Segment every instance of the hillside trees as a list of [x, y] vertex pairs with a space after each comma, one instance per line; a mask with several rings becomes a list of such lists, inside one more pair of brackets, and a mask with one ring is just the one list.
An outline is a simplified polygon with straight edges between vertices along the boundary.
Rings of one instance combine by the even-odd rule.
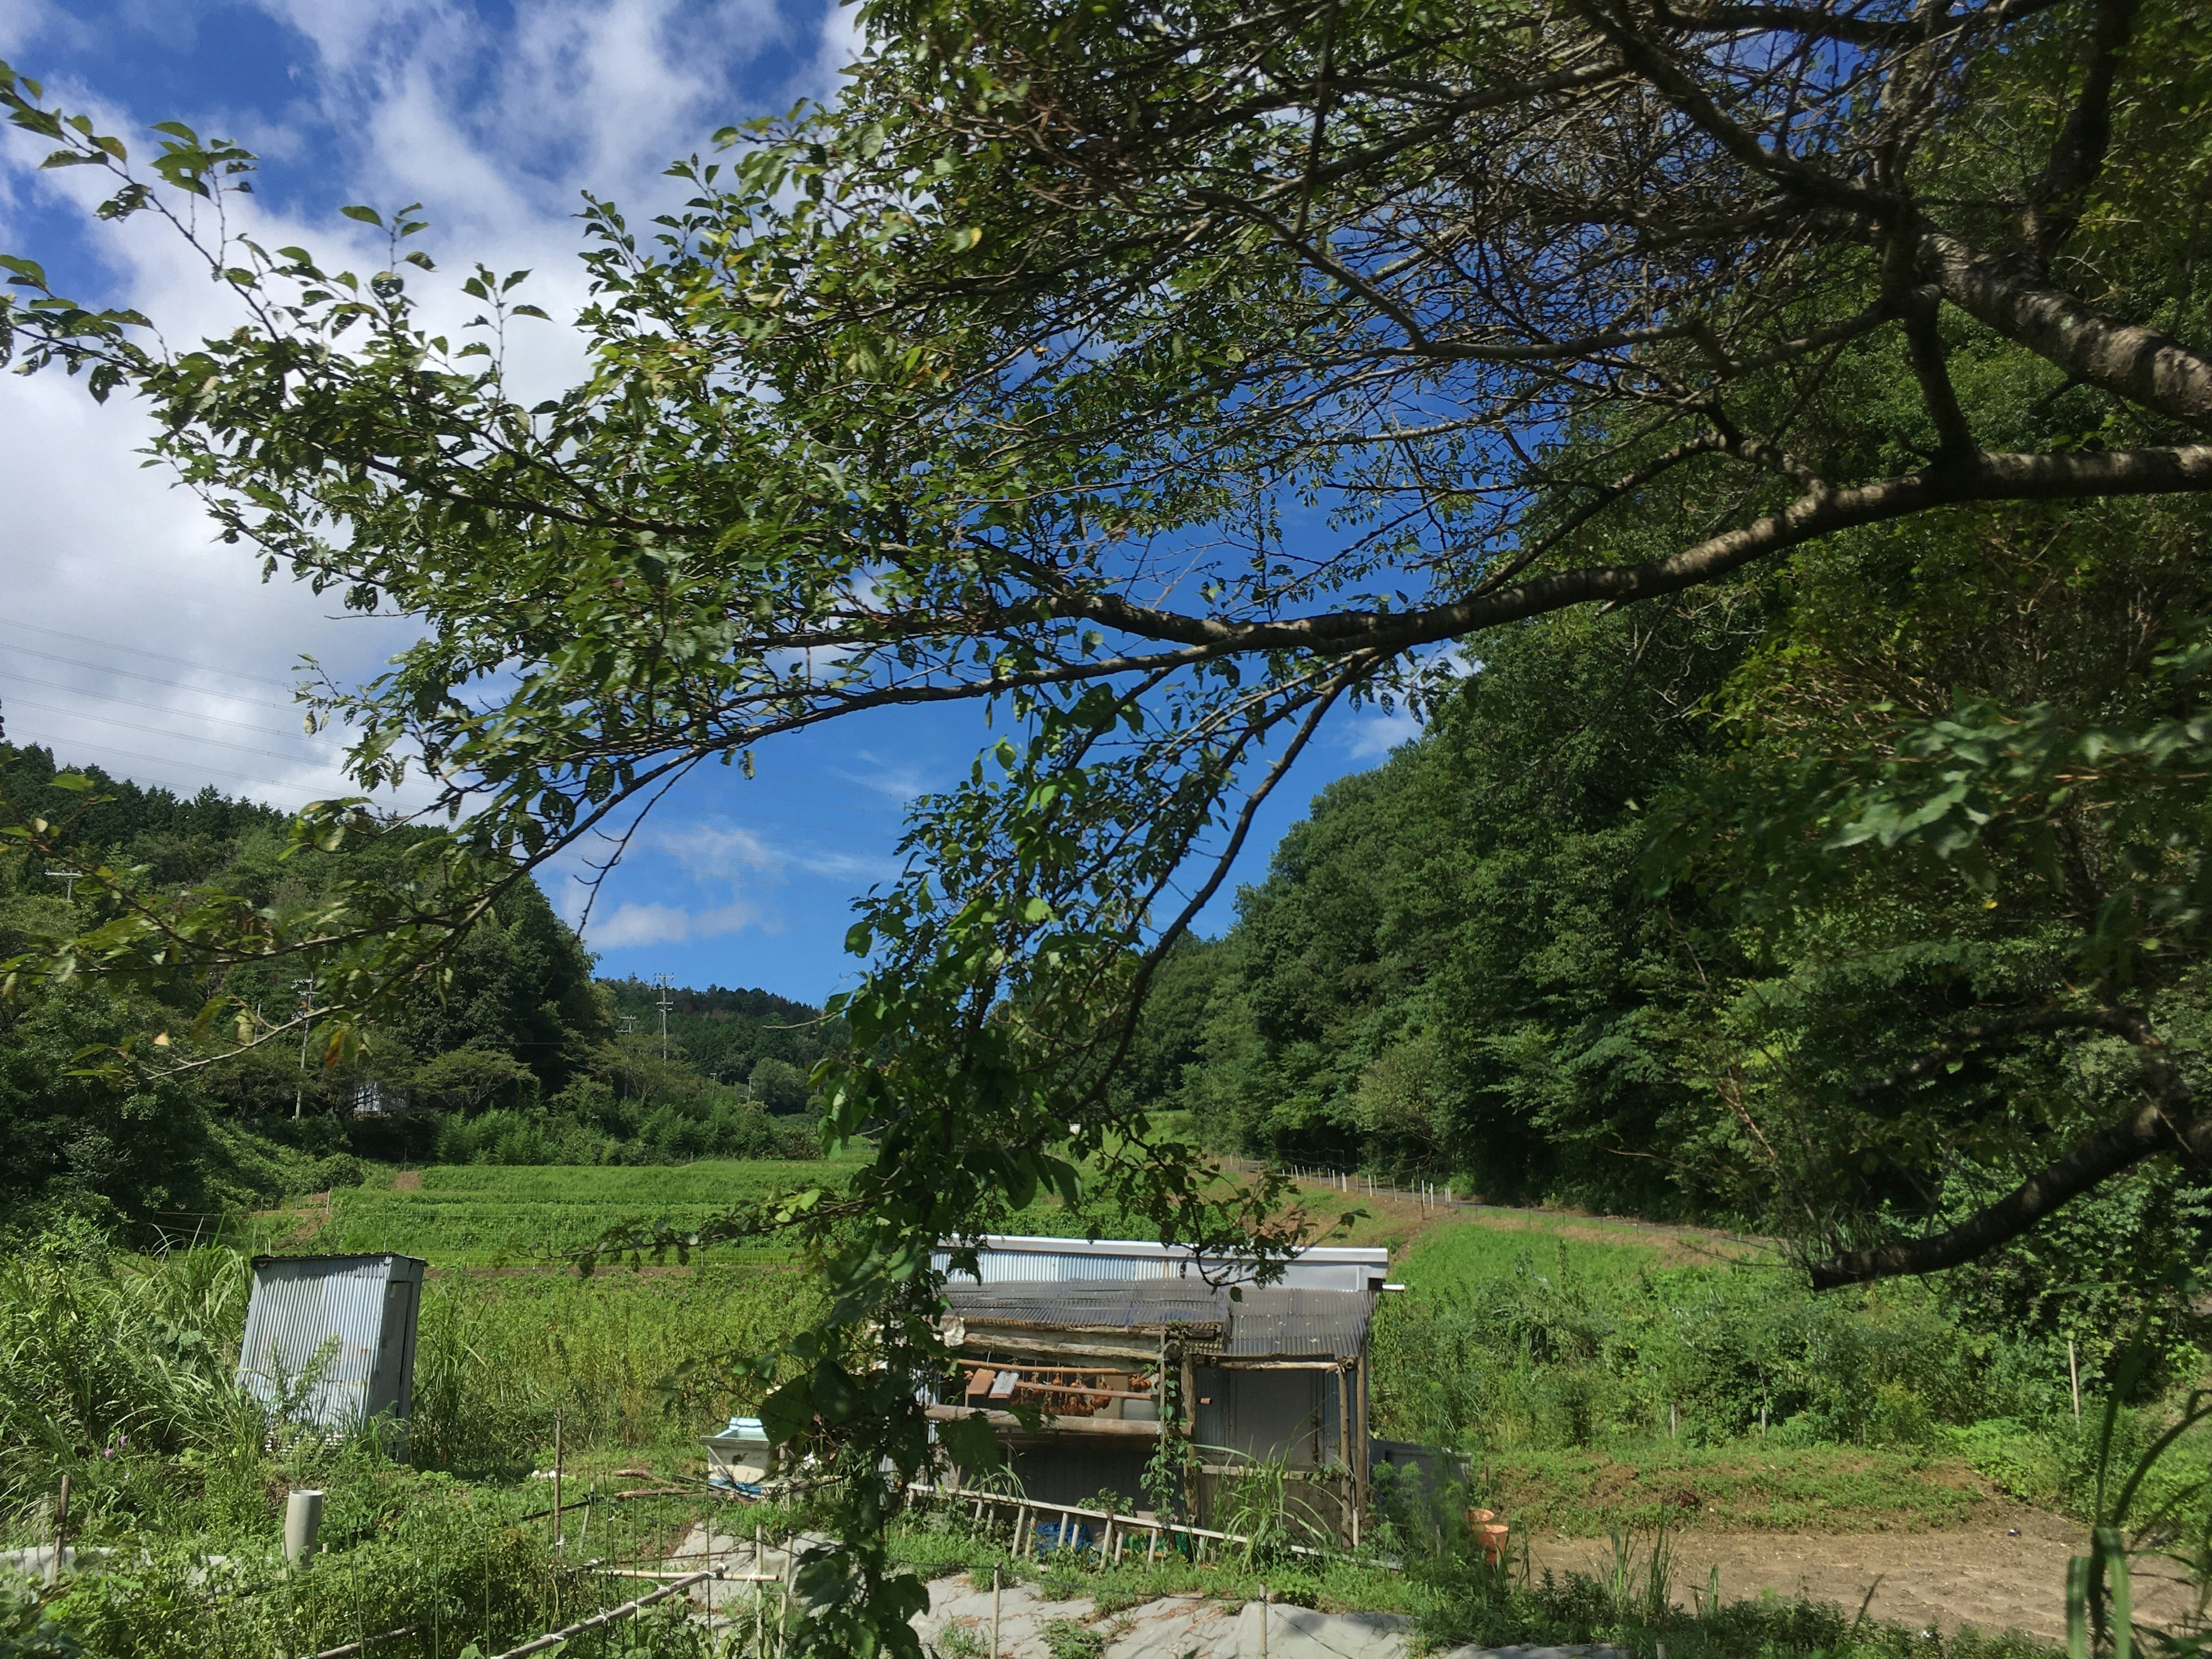
[[[505, 893], [472, 927], [442, 976], [422, 975], [365, 1029], [351, 1054], [307, 1053], [292, 1041], [235, 1048], [203, 1067], [167, 1067], [158, 1056], [184, 1048], [205, 994], [201, 985], [137, 987], [94, 976], [28, 988], [0, 1004], [0, 1133], [8, 1227], [21, 1229], [62, 1212], [191, 1229], [234, 1207], [316, 1185], [349, 1153], [410, 1161], [614, 1162], [794, 1155], [812, 1147], [805, 1119], [781, 1126], [680, 1060], [669, 1064], [617, 1041], [609, 1013], [621, 990], [592, 984], [590, 955], [532, 884]], [[346, 866], [392, 858], [391, 843], [286, 852], [286, 815], [205, 791], [189, 799], [87, 770], [82, 791], [54, 785], [65, 772], [43, 748], [0, 748], [0, 822], [43, 817], [67, 830], [48, 859], [28, 857], [20, 841], [0, 846], [0, 953], [33, 951], [112, 915], [116, 896], [86, 878], [68, 886], [52, 871], [104, 868], [127, 878], [126, 895], [160, 896], [188, 883], [218, 885], [279, 914], [318, 904]], [[266, 962], [234, 965], [226, 990], [262, 1028], [286, 1020], [301, 998], [301, 976]], [[412, 1097], [413, 1112], [359, 1121], [349, 1115], [356, 1085], [372, 1081]], [[807, 1033], [822, 1030], [817, 1011], [758, 993], [720, 993], [735, 1005], [773, 1010]], [[776, 1039], [742, 1013], [731, 1014], [732, 1041]]]
[[[2185, 908], [2204, 793], [2188, 729], [2204, 705], [2192, 671], [2212, 585], [2202, 511], [2131, 505], [1966, 516], [1917, 530], [1856, 532], [1799, 558], [1788, 581], [1749, 582], [1682, 609], [1547, 620], [1497, 638], [1482, 667], [1387, 766], [1334, 784], [1279, 848], [1266, 882], [1244, 892], [1190, 1055], [1158, 1097], [1196, 1110], [1209, 1134], [1298, 1157], [1452, 1174], [1480, 1192], [1733, 1220], [1843, 1257], [1873, 1235], [1935, 1234], [1984, 1212], [2116, 1118], [2132, 1120], [2146, 1071], [2134, 1032], [2103, 1023], [2112, 1008], [2137, 1010], [2183, 1079], [2202, 1076], [2203, 940]], [[2184, 1158], [2116, 1177], [1951, 1287], [1995, 1326], [2077, 1338], [2088, 1352], [2148, 1315], [2168, 1332], [2193, 1329], [2188, 1275], [2212, 1243], [2212, 1182]], [[1856, 827], [1893, 777], [1934, 758], [1962, 789], [1943, 811], [1984, 815], [1965, 832], [1939, 812], [1872, 859]], [[2018, 775], [2036, 744], [2057, 748], [2041, 799], [1977, 799], [1985, 778]], [[1949, 821], [1950, 845], [1905, 849]], [[2161, 766], [2139, 738], [2179, 745]]]
[[[2201, 216], [2189, 215], [2212, 120], [2202, 8], [2124, 0], [1972, 5], [1310, 4], [1252, 9], [882, 0], [862, 9], [872, 46], [834, 109], [729, 138], [735, 160], [680, 163], [692, 199], [641, 234], [611, 203], [592, 204], [587, 379], [525, 408], [500, 367], [506, 330], [534, 325], [509, 277], [465, 277], [478, 321], [448, 331], [416, 309], [412, 211], [386, 217], [386, 268], [363, 278], [236, 234], [228, 210], [246, 153], [173, 127], [143, 178], [124, 144], [6, 73], [0, 100], [65, 164], [113, 175], [110, 215], [169, 213], [239, 300], [240, 331], [172, 354], [128, 315], [72, 304], [27, 259], [9, 266], [34, 297], [0, 314], [0, 343], [150, 401], [156, 444], [233, 537], [355, 603], [419, 614], [425, 641], [327, 714], [356, 723], [353, 771], [371, 789], [422, 763], [456, 817], [406, 868], [296, 927], [269, 927], [216, 898], [96, 931], [52, 957], [158, 978], [184, 961], [325, 953], [341, 1004], [370, 1007], [535, 864], [641, 806], [688, 769], [789, 732], [898, 703], [994, 702], [1013, 726], [966, 783], [917, 806], [904, 878], [867, 900], [852, 941], [872, 972], [843, 1007], [855, 1041], [831, 1082], [830, 1133], [873, 1127], [879, 1152], [844, 1194], [731, 1224], [805, 1218], [839, 1297], [778, 1418], [848, 1447], [854, 1540], [880, 1518], [882, 1459], [908, 1473], [929, 1455], [910, 1375], [940, 1366], [929, 1249], [994, 1202], [1075, 1181], [1073, 1155], [1164, 1231], [1268, 1252], [1265, 1193], [1209, 1207], [1187, 1151], [1129, 1115], [1111, 1082], [1158, 963], [1221, 883], [1255, 810], [1334, 707], [1430, 693], [1443, 645], [1581, 605], [1629, 606], [1729, 580], [1844, 531], [1999, 504], [2190, 495], [2212, 489]], [[861, 1544], [808, 1578], [822, 1645], [900, 1642], [915, 1593]], [[2164, 1088], [2130, 1155], [2197, 1147], [2212, 1121]], [[1914, 820], [1910, 768], [1852, 796]], [[315, 833], [343, 837], [360, 823], [342, 804], [315, 815]]]
[[1702, 920], [1694, 897], [1670, 907], [1650, 898], [1642, 866], [1648, 805], [1717, 740], [1698, 711], [1766, 623], [1771, 603], [1743, 591], [1632, 613], [1563, 617], [1492, 635], [1482, 666], [1436, 709], [1425, 735], [1377, 769], [1334, 783], [1278, 849], [1266, 881], [1240, 893], [1237, 925], [1218, 948], [1230, 972], [1209, 1007], [1204, 1051], [1176, 1093], [1217, 1134], [1306, 1160], [1452, 1173], [1495, 1200], [1546, 1198], [1651, 1214], [1711, 1202], [1702, 1182], [1678, 1182], [1668, 1163], [1696, 1133], [1695, 1090], [1674, 1054], [1696, 966], [1681, 947], [1682, 927]]

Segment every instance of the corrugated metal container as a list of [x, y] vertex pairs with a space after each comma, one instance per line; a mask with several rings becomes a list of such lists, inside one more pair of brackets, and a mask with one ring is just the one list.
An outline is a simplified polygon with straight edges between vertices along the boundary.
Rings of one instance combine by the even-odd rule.
[[350, 1431], [381, 1416], [404, 1425], [411, 1411], [412, 1374], [424, 1261], [404, 1255], [257, 1257], [239, 1372], [240, 1385], [276, 1411], [332, 1431]]

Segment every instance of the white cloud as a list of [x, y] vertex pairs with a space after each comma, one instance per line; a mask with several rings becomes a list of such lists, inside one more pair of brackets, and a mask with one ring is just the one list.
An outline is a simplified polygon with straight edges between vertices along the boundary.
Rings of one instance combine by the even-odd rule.
[[743, 826], [724, 821], [697, 820], [665, 826], [647, 836], [646, 844], [653, 850], [672, 854], [696, 880], [733, 879], [744, 873], [774, 880], [793, 872], [840, 879], [878, 880], [896, 873], [896, 865], [891, 860], [848, 853], [814, 842], [769, 840]]
[[770, 933], [781, 931], [781, 924], [741, 900], [710, 908], [696, 911], [662, 902], [622, 902], [603, 919], [593, 918], [586, 939], [594, 948], [605, 949], [677, 944], [727, 936], [752, 927]]
[[[237, 204], [238, 227], [269, 246], [301, 242], [328, 264], [374, 270], [385, 262], [378, 234], [319, 207], [294, 214], [278, 205], [336, 179], [343, 198], [387, 206], [419, 198], [434, 228], [423, 240], [456, 281], [471, 262], [534, 271], [527, 296], [560, 317], [585, 301], [575, 213], [581, 187], [617, 198], [641, 224], [678, 191], [659, 172], [672, 155], [703, 149], [713, 127], [830, 89], [836, 69], [853, 56], [848, 17], [758, 0], [687, 7], [672, 0], [521, 0], [511, 12], [477, 11], [460, 0], [258, 0], [305, 41], [282, 104], [247, 109], [118, 108], [99, 86], [48, 73], [47, 92], [141, 149], [149, 123], [174, 117], [261, 146], [269, 190]], [[145, 417], [125, 399], [94, 406], [77, 383], [50, 374], [0, 380], [0, 689], [11, 738], [43, 741], [140, 780], [189, 789], [205, 782], [287, 805], [344, 789], [333, 742], [303, 738], [284, 696], [300, 655], [312, 653], [343, 680], [369, 677], [412, 633], [405, 622], [362, 622], [283, 575], [263, 586], [252, 551], [215, 543], [195, 501], [140, 465]], [[36, 170], [45, 147], [12, 132], [0, 141], [0, 250], [37, 254], [68, 223], [105, 270], [101, 299], [143, 310], [177, 343], [234, 326], [237, 314], [190, 248], [158, 224], [96, 225], [89, 210], [104, 192], [91, 169]], [[0, 53], [35, 75], [40, 54], [91, 53], [84, 23], [50, 0], [0, 0]], [[580, 359], [570, 330], [526, 322], [510, 341], [515, 389], [531, 398], [568, 380]], [[209, 25], [212, 15], [185, 3], [110, 20], [97, 50], [158, 56]], [[799, 59], [796, 84], [738, 87], [759, 52], [778, 45]], [[450, 327], [477, 307], [420, 277], [428, 316]], [[783, 866], [811, 869], [803, 848], [780, 855]]]
[[1387, 712], [1378, 710], [1363, 713], [1351, 723], [1344, 738], [1345, 748], [1354, 760], [1374, 761], [1386, 757], [1394, 749], [1420, 736], [1423, 728], [1420, 721], [1412, 711], [1402, 708]]
[[904, 806], [931, 789], [933, 786], [916, 769], [889, 762], [866, 750], [854, 750], [854, 757], [870, 769], [864, 771], [839, 770], [836, 776]]

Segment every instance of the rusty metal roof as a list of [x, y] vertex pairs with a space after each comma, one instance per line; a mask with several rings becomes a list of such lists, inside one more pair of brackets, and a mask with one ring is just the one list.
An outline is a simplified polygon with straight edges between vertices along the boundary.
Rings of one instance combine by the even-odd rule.
[[1154, 1334], [1172, 1327], [1182, 1328], [1226, 1358], [1340, 1358], [1355, 1356], [1364, 1345], [1371, 1304], [1365, 1293], [1342, 1291], [1245, 1287], [1240, 1300], [1194, 1279], [1152, 1279], [1119, 1282], [946, 1284], [943, 1291], [951, 1310], [964, 1322], [1012, 1328]]

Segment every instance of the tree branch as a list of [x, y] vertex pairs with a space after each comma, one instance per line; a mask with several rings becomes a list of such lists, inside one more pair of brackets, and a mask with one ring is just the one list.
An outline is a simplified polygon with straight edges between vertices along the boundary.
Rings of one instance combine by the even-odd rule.
[[1140, 606], [1106, 592], [1071, 596], [1053, 607], [1064, 616], [1083, 616], [1140, 636], [1184, 641], [1211, 654], [1272, 650], [1401, 651], [1583, 603], [1629, 604], [1702, 585], [1752, 561], [1850, 527], [1893, 520], [1944, 505], [1984, 501], [2057, 500], [2212, 490], [2212, 444], [2179, 447], [2054, 454], [1984, 454], [1856, 487], [1810, 490], [1781, 510], [1662, 559], [1636, 565], [1595, 567], [1543, 576], [1443, 605], [1406, 612], [1347, 611], [1277, 622], [1232, 622]]
[[2080, 381], [2201, 429], [2212, 430], [2212, 357], [2154, 330], [2108, 319], [2069, 294], [2022, 277], [2013, 263], [1978, 254], [1967, 245], [1940, 231], [1923, 233], [1917, 246], [1918, 271], [1948, 301], [2003, 336], [2029, 349]]
[[[2126, 1037], [2143, 1049], [2149, 1103], [2027, 1177], [2014, 1192], [1939, 1234], [1844, 1252], [1811, 1266], [1811, 1280], [1816, 1291], [1886, 1278], [1928, 1274], [1972, 1261], [2014, 1238], [2070, 1201], [2122, 1170], [2161, 1152], [2176, 1152], [2195, 1162], [2212, 1162], [2212, 1116], [2199, 1116], [2192, 1092], [2145, 1021], [2124, 1010], [2094, 1012], [2057, 1011], [1996, 1021], [1963, 1035], [1962, 1045], [2039, 1030], [2101, 1028]], [[1946, 1049], [1898, 1075], [1907, 1079], [1941, 1060]]]
[[2074, 229], [2087, 191], [2101, 169], [2111, 134], [2110, 97], [2118, 58], [2130, 37], [2137, 0], [2102, 0], [2097, 9], [2093, 42], [2081, 92], [2056, 143], [2025, 215], [2024, 233], [2039, 270], [2042, 270]]

